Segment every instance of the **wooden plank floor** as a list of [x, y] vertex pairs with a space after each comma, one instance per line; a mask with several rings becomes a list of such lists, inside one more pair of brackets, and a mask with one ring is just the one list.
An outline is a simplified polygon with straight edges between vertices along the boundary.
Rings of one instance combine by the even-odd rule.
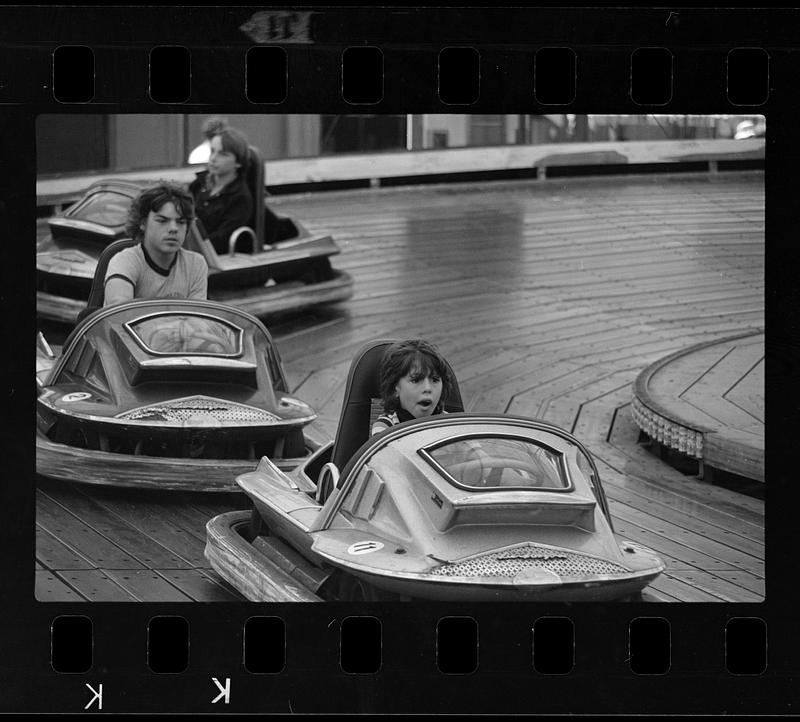
[[[363, 342], [378, 337], [424, 337], [438, 344], [455, 369], [468, 410], [516, 413], [546, 419], [576, 433], [596, 455], [618, 533], [654, 548], [667, 562], [667, 572], [651, 586], [648, 599], [668, 601], [756, 601], [764, 596], [764, 502], [681, 474], [637, 444], [638, 430], [631, 418], [632, 385], [638, 373], [656, 360], [695, 343], [764, 329], [764, 221], [763, 173], [732, 173], [491, 183], [322, 194], [274, 199], [276, 209], [299, 216], [312, 231], [332, 231], [343, 250], [334, 263], [355, 277], [355, 294], [349, 302], [271, 324], [293, 389], [319, 411], [315, 434], [330, 437], [335, 430], [350, 360]], [[213, 514], [246, 506], [245, 497], [155, 494], [45, 482], [38, 488], [37, 599], [229, 599], [234, 593], [215, 577], [202, 557], [205, 521]]]

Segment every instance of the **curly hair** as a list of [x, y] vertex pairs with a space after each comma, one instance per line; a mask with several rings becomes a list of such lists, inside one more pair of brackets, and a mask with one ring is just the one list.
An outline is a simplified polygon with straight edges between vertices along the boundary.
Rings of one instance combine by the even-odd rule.
[[380, 391], [385, 411], [390, 414], [399, 408], [399, 400], [395, 392], [396, 385], [401, 378], [414, 371], [426, 376], [436, 375], [442, 380], [442, 393], [435, 412], [440, 412], [445, 401], [454, 386], [450, 367], [435, 345], [421, 339], [412, 339], [392, 344], [384, 353], [380, 367]]
[[195, 209], [193, 197], [182, 185], [169, 181], [162, 181], [157, 184], [144, 189], [139, 194], [131, 203], [125, 227], [127, 233], [135, 240], [140, 240], [143, 235], [143, 227], [151, 211], [157, 212], [168, 202], [173, 203], [177, 212], [189, 223], [195, 218]]

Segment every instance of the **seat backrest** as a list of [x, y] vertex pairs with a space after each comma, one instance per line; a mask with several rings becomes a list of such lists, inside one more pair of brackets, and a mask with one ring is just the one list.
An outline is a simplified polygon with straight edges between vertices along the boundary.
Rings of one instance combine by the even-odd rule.
[[251, 193], [253, 201], [253, 215], [249, 225], [255, 231], [257, 242], [252, 252], [260, 252], [263, 248], [265, 233], [265, 220], [264, 216], [265, 198], [265, 181], [264, 162], [259, 150], [253, 146], [249, 146], [247, 167], [244, 172], [245, 181]]
[[98, 259], [93, 278], [86, 309], [80, 312], [77, 319], [79, 321], [89, 314], [98, 309], [103, 307], [104, 302], [105, 282], [105, 278], [109, 263], [111, 259], [116, 253], [129, 247], [137, 245], [139, 241], [129, 238], [122, 238], [113, 242], [103, 249]]
[[[380, 364], [386, 349], [397, 341], [389, 339], [383, 339], [370, 342], [361, 348], [356, 354], [349, 370], [341, 413], [334, 443], [331, 460], [341, 471], [359, 447], [369, 439], [371, 430], [373, 410], [376, 400], [380, 400]], [[444, 400], [444, 409], [449, 412], [459, 412], [464, 410], [457, 379], [448, 363], [453, 384], [450, 393]]]
[[219, 256], [210, 241], [200, 218], [195, 218], [190, 224], [187, 230], [186, 239], [184, 245], [185, 249], [199, 253], [204, 256], [210, 272], [222, 270], [222, 265], [220, 262]]

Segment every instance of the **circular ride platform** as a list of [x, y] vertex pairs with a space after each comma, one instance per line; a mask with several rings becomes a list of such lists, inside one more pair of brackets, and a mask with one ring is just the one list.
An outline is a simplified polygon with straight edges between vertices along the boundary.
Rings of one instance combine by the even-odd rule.
[[697, 459], [703, 467], [711, 467], [763, 482], [764, 478], [764, 333], [750, 333], [696, 345], [672, 354], [650, 365], [637, 378], [634, 384], [633, 417], [639, 427], [653, 439], [665, 446]]

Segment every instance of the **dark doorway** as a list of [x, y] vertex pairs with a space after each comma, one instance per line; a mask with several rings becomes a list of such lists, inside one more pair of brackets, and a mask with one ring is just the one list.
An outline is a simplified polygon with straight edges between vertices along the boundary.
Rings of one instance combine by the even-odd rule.
[[406, 146], [406, 115], [321, 115], [321, 133], [320, 154], [385, 151], [394, 150], [403, 150]]

